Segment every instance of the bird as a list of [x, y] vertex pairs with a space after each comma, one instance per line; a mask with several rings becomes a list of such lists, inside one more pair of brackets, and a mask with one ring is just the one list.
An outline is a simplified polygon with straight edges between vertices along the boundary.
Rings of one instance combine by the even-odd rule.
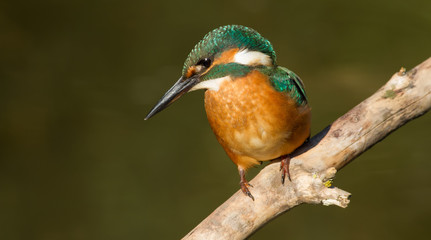
[[246, 170], [265, 161], [280, 161], [281, 182], [284, 186], [286, 175], [290, 181], [289, 166], [292, 152], [310, 138], [311, 110], [302, 80], [292, 71], [284, 67], [277, 65], [275, 51], [271, 43], [255, 30], [249, 27], [238, 25], [227, 25], [216, 28], [205, 35], [202, 40], [197, 43], [185, 60], [179, 80], [170, 88], [150, 111], [144, 120], [147, 120], [167, 107], [186, 93], [201, 89], [205, 90], [204, 99], [206, 115], [210, 125], [217, 139], [229, 157], [237, 167], [240, 177], [240, 187], [243, 193], [254, 201], [254, 197], [249, 189], [253, 186], [246, 180]]

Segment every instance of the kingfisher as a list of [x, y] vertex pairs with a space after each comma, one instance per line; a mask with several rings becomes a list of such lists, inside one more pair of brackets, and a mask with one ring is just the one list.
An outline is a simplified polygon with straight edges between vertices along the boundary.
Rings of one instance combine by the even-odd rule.
[[238, 25], [228, 25], [217, 28], [205, 35], [203, 39], [195, 45], [185, 61], [180, 78], [164, 95], [150, 111], [144, 120], [146, 120], [167, 107], [186, 93], [201, 89], [205, 89], [205, 110], [210, 125], [218, 141], [238, 169], [240, 177], [240, 187], [243, 193], [255, 200], [249, 189], [252, 185], [246, 179], [246, 170], [265, 161], [280, 160], [281, 181], [284, 186], [286, 176], [290, 179], [289, 170], [290, 154], [307, 140], [310, 135], [311, 113], [303, 82], [295, 73], [288, 69], [277, 65], [275, 52], [271, 43], [252, 28]]

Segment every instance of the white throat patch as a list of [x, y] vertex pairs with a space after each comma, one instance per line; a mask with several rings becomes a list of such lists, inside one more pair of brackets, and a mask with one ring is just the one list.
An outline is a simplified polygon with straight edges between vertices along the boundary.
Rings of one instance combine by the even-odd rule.
[[271, 57], [261, 52], [255, 51], [250, 51], [247, 49], [243, 49], [239, 51], [234, 55], [234, 62], [239, 63], [245, 65], [257, 65], [272, 66], [272, 62]]
[[200, 89], [206, 89], [211, 90], [218, 91], [220, 86], [224, 81], [228, 81], [231, 80], [230, 76], [227, 76], [219, 78], [203, 81], [197, 84], [189, 90], [189, 92], [194, 91]]

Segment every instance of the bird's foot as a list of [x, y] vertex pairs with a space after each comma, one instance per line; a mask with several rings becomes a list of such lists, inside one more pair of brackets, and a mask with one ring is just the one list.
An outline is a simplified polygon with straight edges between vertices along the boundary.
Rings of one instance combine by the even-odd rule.
[[246, 180], [245, 175], [245, 171], [242, 169], [240, 169], [239, 172], [241, 180], [240, 181], [240, 186], [242, 191], [245, 195], [249, 197], [254, 201], [254, 197], [253, 196], [249, 190], [249, 187], [254, 187]]
[[291, 158], [289, 155], [286, 155], [281, 157], [280, 169], [281, 173], [281, 181], [283, 185], [284, 185], [286, 174], [290, 182], [291, 180], [289, 170], [289, 166]]
[[254, 201], [254, 198], [250, 191], [249, 191], [248, 187], [254, 187], [246, 181], [245, 182], [241, 181], [240, 183], [241, 189], [244, 194], [249, 197]]

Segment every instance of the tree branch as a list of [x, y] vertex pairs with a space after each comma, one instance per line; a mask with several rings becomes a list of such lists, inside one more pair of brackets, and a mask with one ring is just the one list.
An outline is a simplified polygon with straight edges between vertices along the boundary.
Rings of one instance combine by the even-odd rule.
[[280, 181], [279, 164], [271, 164], [264, 168], [250, 183], [254, 186], [253, 194], [257, 200], [253, 201], [238, 191], [182, 239], [244, 239], [275, 217], [288, 210], [302, 203], [308, 203], [330, 205], [337, 205], [344, 208], [348, 206], [350, 193], [334, 187], [328, 187], [328, 180], [335, 176], [337, 171], [395, 130], [411, 120], [425, 114], [431, 107], [431, 57], [424, 62], [408, 72], [403, 69], [393, 75], [391, 79], [373, 95], [362, 102], [316, 135], [306, 144], [296, 151], [290, 164], [291, 182], [287, 181], [286, 185], [282, 186]]

